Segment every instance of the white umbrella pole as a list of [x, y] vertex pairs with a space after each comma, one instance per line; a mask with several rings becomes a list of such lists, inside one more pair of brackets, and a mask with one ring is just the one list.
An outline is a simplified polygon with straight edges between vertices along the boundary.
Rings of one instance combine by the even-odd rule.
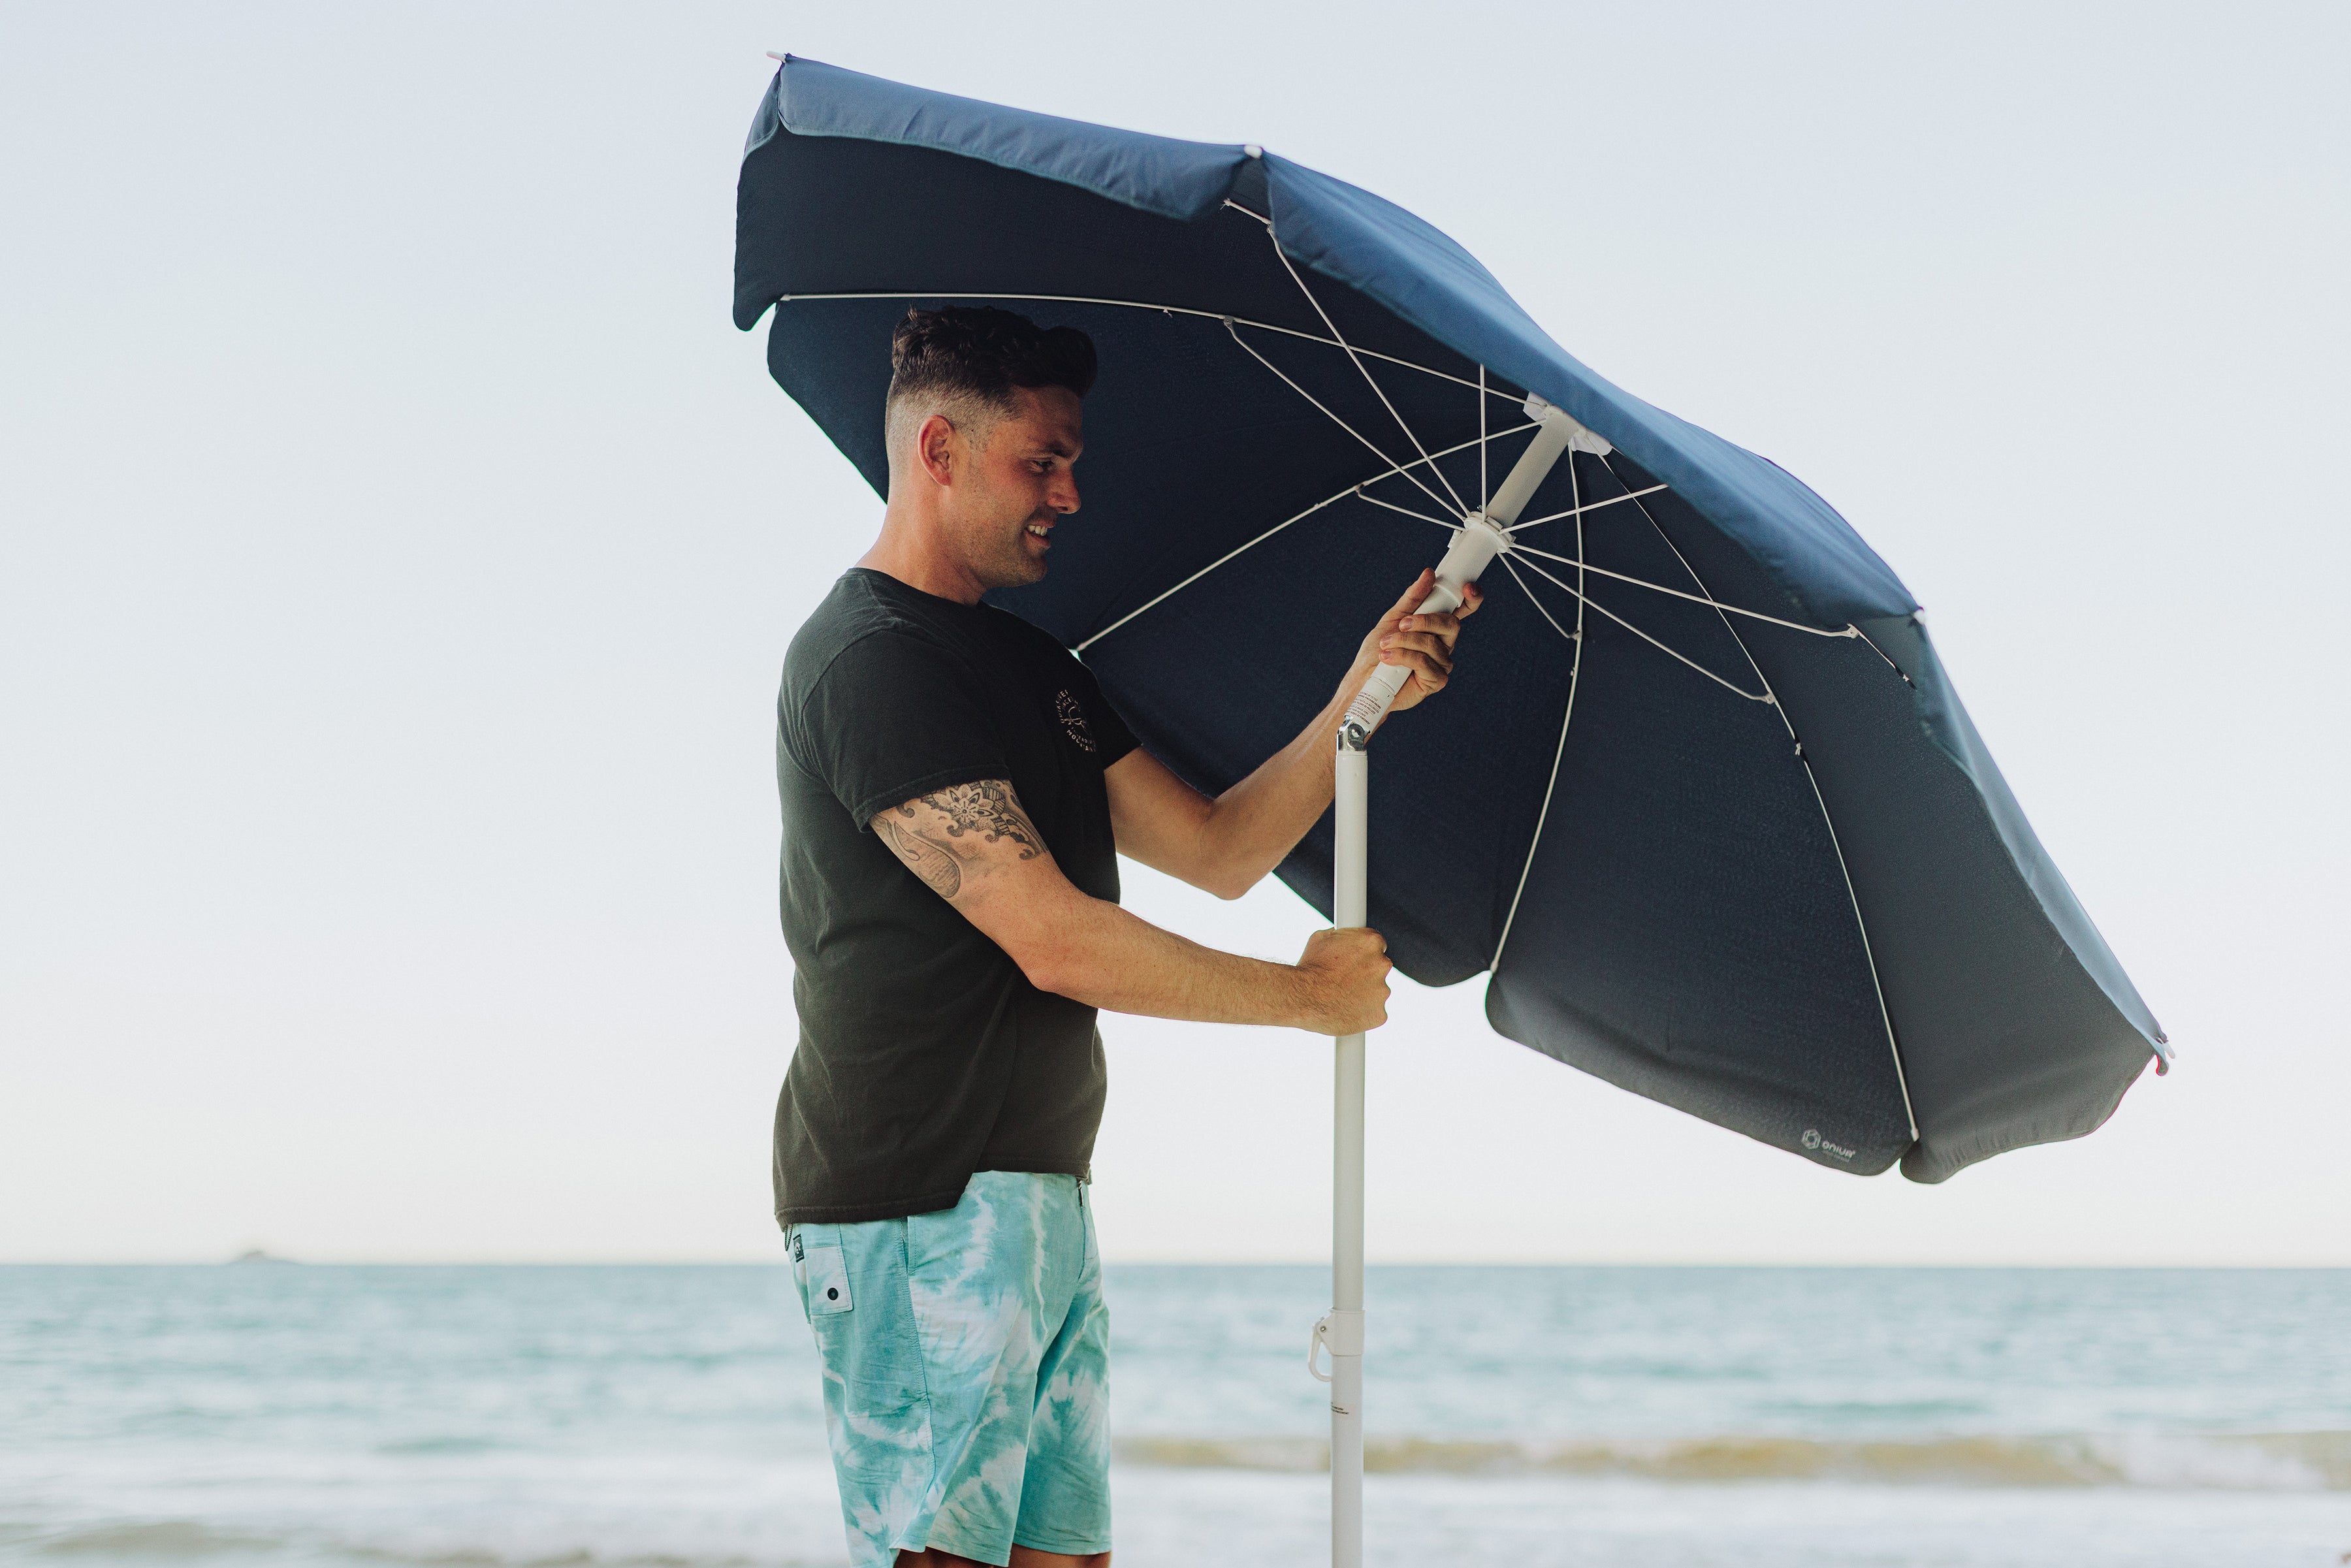
[[[1334, 1568], [1361, 1568], [1363, 1561], [1362, 1490], [1364, 1458], [1363, 1420], [1365, 1036], [1360, 1032], [1335, 1039], [1332, 1310], [1314, 1326], [1309, 1369], [1331, 1385], [1332, 1560]], [[1509, 547], [1508, 530], [1558, 458], [1581, 435], [1583, 449], [1606, 451], [1607, 445], [1558, 409], [1531, 398], [1527, 412], [1541, 423], [1533, 439], [1482, 511], [1468, 515], [1437, 570], [1437, 583], [1421, 609], [1428, 613], [1452, 611], [1495, 556]], [[1384, 665], [1375, 671], [1343, 716], [1336, 741], [1333, 925], [1343, 928], [1367, 925], [1367, 841], [1368, 740], [1408, 676], [1403, 668]], [[1328, 1375], [1319, 1370], [1319, 1353], [1327, 1349], [1332, 1360]]]

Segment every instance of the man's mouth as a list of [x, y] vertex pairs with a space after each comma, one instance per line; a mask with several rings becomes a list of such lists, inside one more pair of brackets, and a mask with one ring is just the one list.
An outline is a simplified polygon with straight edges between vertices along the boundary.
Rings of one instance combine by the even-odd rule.
[[1049, 542], [1050, 526], [1034, 523], [1025, 524], [1025, 531], [1031, 537]]

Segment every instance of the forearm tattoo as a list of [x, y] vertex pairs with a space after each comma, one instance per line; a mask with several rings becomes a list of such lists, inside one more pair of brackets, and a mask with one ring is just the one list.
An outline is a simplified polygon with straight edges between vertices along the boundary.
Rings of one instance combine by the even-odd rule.
[[872, 825], [897, 855], [942, 897], [952, 899], [962, 890], [964, 862], [977, 859], [982, 845], [1009, 843], [1024, 862], [1045, 852], [1040, 834], [1015, 800], [1008, 780], [986, 780], [930, 792], [878, 816]]

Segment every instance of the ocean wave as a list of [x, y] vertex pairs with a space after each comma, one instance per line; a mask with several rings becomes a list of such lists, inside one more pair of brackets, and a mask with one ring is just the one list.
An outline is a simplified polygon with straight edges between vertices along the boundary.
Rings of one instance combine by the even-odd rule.
[[284, 1543], [277, 1538], [222, 1531], [199, 1521], [185, 1519], [126, 1522], [108, 1522], [83, 1529], [62, 1531], [41, 1540], [42, 1532], [26, 1529], [18, 1538], [37, 1542], [43, 1554], [61, 1556], [120, 1555], [158, 1558], [195, 1557], [272, 1550]]
[[802, 1559], [757, 1556], [737, 1552], [604, 1552], [575, 1544], [544, 1552], [504, 1551], [485, 1547], [402, 1548], [341, 1538], [333, 1531], [297, 1530], [277, 1532], [224, 1529], [200, 1521], [181, 1519], [106, 1522], [57, 1531], [0, 1525], [0, 1544], [31, 1548], [44, 1557], [119, 1559], [162, 1562], [225, 1557], [251, 1559], [298, 1551], [308, 1561], [404, 1565], [408, 1568], [800, 1568]]
[[494, 1452], [510, 1446], [495, 1439], [479, 1437], [452, 1436], [409, 1438], [381, 1443], [375, 1448], [376, 1453], [396, 1457], [435, 1457], [451, 1456], [466, 1457]]
[[[1586, 1440], [1368, 1437], [1364, 1466], [1373, 1473], [1617, 1476], [1676, 1482], [1832, 1480], [1866, 1484], [2067, 1488], [2128, 1486], [2168, 1489], [2272, 1491], [2351, 1490], [2351, 1431], [2280, 1434], [2076, 1436], [1968, 1436], [1860, 1441], [1737, 1436], [1649, 1440]], [[1328, 1444], [1316, 1438], [1142, 1436], [1119, 1439], [1117, 1456], [1127, 1463], [1162, 1467], [1318, 1472], [1328, 1468]]]

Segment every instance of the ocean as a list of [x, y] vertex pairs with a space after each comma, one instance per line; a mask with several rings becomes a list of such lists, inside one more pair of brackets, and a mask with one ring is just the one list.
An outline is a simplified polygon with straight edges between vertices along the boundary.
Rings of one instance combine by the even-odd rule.
[[[2351, 1271], [1388, 1267], [1369, 1277], [1367, 1537], [1372, 1563], [1773, 1568], [2339, 1566], [2351, 1554]], [[258, 1263], [234, 1267], [0, 1267], [0, 1561], [80, 1567], [782, 1568], [846, 1561], [823, 1444], [815, 1361], [787, 1271], [772, 1267], [344, 1267]], [[1324, 1562], [1323, 1390], [1304, 1370], [1309, 1326], [1325, 1304], [1326, 1274], [1309, 1267], [1113, 1266], [1117, 1560], [1122, 1568]]]

